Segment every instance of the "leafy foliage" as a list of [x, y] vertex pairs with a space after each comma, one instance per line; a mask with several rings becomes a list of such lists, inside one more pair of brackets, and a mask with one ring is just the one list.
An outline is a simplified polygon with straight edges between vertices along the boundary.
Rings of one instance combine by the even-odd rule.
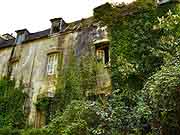
[[3, 128], [1, 129], [0, 130], [0, 135], [48, 135], [48, 130], [46, 129], [26, 129], [22, 130], [24, 129], [21, 130], [17, 129]]
[[43, 111], [49, 110], [48, 109], [50, 102], [50, 98], [48, 97], [44, 97], [39, 99], [38, 100], [35, 104], [37, 109]]
[[173, 127], [177, 127], [178, 125], [178, 121], [177, 116], [178, 114], [176, 110], [177, 110], [177, 104], [179, 101], [178, 95], [179, 97], [178, 91], [180, 82], [179, 79], [179, 75], [180, 71], [179, 68], [178, 68], [174, 66], [170, 66], [168, 67], [163, 67], [162, 70], [153, 75], [150, 79], [145, 86], [145, 92], [147, 95], [147, 101], [152, 110], [155, 119], [156, 119], [160, 120], [160, 124], [164, 127], [164, 126]]
[[25, 129], [27, 130], [23, 130], [21, 133], [21, 135], [48, 135], [48, 130], [46, 129]]
[[15, 130], [13, 130], [9, 128], [0, 128], [0, 135], [21, 135], [21, 130], [13, 129]]
[[149, 106], [145, 102], [145, 97], [142, 91], [143, 86], [147, 80], [154, 72], [158, 71], [163, 63], [163, 58], [156, 53], [154, 53], [154, 49], [156, 51], [157, 41], [159, 37], [159, 33], [157, 33], [152, 29], [154, 24], [156, 21], [155, 11], [151, 8], [143, 7], [139, 9], [139, 7], [134, 8], [130, 7], [134, 10], [139, 13], [132, 15], [126, 16], [121, 19], [116, 18], [111, 26], [111, 52], [113, 52], [111, 56], [112, 72], [113, 98], [110, 102], [112, 109], [112, 116], [113, 122], [112, 126], [114, 134], [115, 133], [121, 132], [125, 134], [135, 133], [134, 129], [143, 129], [143, 127], [146, 123], [148, 126], [151, 116], [151, 110]]
[[25, 125], [26, 119], [23, 108], [24, 102], [25, 102], [26, 94], [22, 92], [22, 88], [21, 87], [17, 88], [15, 88], [15, 82], [10, 80], [9, 80], [4, 79], [0, 80], [0, 127], [2, 128], [6, 127], [13, 128], [23, 128]]
[[97, 65], [96, 60], [93, 56], [89, 55], [87, 56], [85, 56], [81, 58], [80, 69], [80, 88], [83, 93], [83, 96], [85, 97], [88, 95], [85, 93], [88, 93], [92, 95], [94, 95], [96, 92], [96, 76], [98, 68]]
[[[105, 129], [109, 127], [107, 127], [108, 113], [103, 110], [98, 104], [94, 102], [84, 101], [71, 101], [73, 102], [69, 105], [68, 106], [62, 114], [60, 113], [57, 114], [55, 118], [49, 126], [50, 132], [52, 135], [56, 134], [57, 135], [72, 135], [70, 134], [79, 135], [85, 135], [92, 134], [96, 135], [100, 134], [107, 134], [108, 129]], [[105, 132], [105, 130], [107, 130], [106, 133]]]
[[[96, 78], [98, 67], [94, 59], [90, 56], [84, 57], [78, 65], [74, 55], [70, 56], [70, 64], [60, 73], [56, 96], [52, 101], [52, 108], [51, 112], [53, 117], [47, 128], [48, 129], [30, 130], [24, 131], [23, 135], [34, 134], [65, 135], [108, 135], [131, 134], [151, 134], [152, 129], [154, 134], [179, 134], [180, 116], [180, 91], [180, 70], [179, 66], [180, 62], [180, 39], [180, 24], [179, 5], [172, 2], [158, 7], [156, 7], [153, 0], [138, 0], [130, 5], [121, 4], [116, 6], [107, 4], [103, 7], [96, 8], [94, 14], [96, 18], [109, 27], [111, 43], [111, 60], [112, 80], [113, 92], [111, 98], [104, 105], [96, 101], [89, 101], [84, 97], [89, 93], [94, 94], [96, 89]], [[0, 103], [3, 108], [6, 104], [5, 100], [11, 104], [8, 100], [11, 95], [7, 94], [11, 88], [6, 81], [0, 84], [0, 94], [2, 98]], [[43, 99], [36, 105], [41, 109], [46, 111], [49, 107], [49, 100]], [[4, 125], [11, 126], [13, 122], [4, 123], [4, 118], [9, 120], [9, 112], [5, 114], [0, 112], [0, 117], [4, 117], [0, 121]], [[19, 127], [19, 125], [12, 125], [12, 127]], [[156, 128], [158, 133], [155, 133]]]
[[[160, 130], [160, 127], [171, 128], [177, 127], [177, 108], [178, 94], [176, 90], [179, 84], [178, 77], [173, 75], [173, 71], [178, 75], [179, 55], [179, 16], [178, 12], [179, 6], [171, 3], [161, 7], [155, 7], [152, 1], [138, 0], [132, 4], [126, 5], [123, 4], [116, 6], [109, 7], [110, 17], [100, 18], [104, 23], [108, 25], [111, 32], [111, 53], [112, 75], [113, 95], [110, 103], [112, 107], [112, 118], [113, 122], [112, 127], [116, 135], [120, 131], [130, 135], [131, 129], [143, 129], [145, 125], [154, 126]], [[99, 19], [100, 14], [95, 14]], [[163, 119], [159, 114], [163, 113]], [[171, 73], [170, 77], [165, 75]], [[167, 133], [172, 134], [172, 132], [167, 131]], [[154, 125], [152, 121], [156, 121]], [[158, 121], [160, 121], [160, 125], [158, 125]], [[165, 129], [161, 132], [165, 133]], [[169, 9], [173, 9], [172, 10], [168, 12]], [[149, 132], [148, 131], [141, 131], [143, 132]]]
[[[170, 10], [166, 15], [165, 17], [158, 18], [159, 22], [157, 26], [157, 27], [161, 32], [161, 36], [159, 40], [159, 46], [160, 50], [156, 52], [163, 56], [165, 63], [162, 67], [160, 71], [156, 72], [153, 76], [151, 76], [144, 87], [145, 92], [146, 94], [147, 102], [151, 108], [152, 110], [153, 115], [153, 119], [163, 128], [164, 128], [164, 132], [171, 134], [174, 132], [177, 134], [179, 131], [179, 123], [180, 119], [179, 114], [179, 81], [179, 40], [180, 16], [177, 14], [173, 14]], [[176, 129], [173, 132], [172, 129]]]
[[58, 77], [59, 77], [58, 80], [57, 88], [55, 96], [52, 100], [51, 105], [52, 106], [50, 111], [52, 117], [58, 111], [63, 112], [66, 107], [70, 104], [72, 100], [77, 100], [82, 99], [82, 94], [83, 94], [81, 90], [80, 89], [80, 76], [78, 66], [74, 57], [73, 52], [71, 52], [70, 55], [70, 61], [68, 65], [68, 66], [64, 67], [66, 68], [62, 70], [64, 71], [59, 71], [61, 72]]

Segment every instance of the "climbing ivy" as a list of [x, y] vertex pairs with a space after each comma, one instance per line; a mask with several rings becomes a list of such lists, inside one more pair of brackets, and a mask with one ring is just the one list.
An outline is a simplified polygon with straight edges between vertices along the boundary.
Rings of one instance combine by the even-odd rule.
[[[171, 134], [177, 131], [178, 116], [177, 112], [179, 105], [175, 102], [179, 101], [177, 91], [179, 87], [179, 76], [178, 78], [179, 70], [177, 69], [178, 61], [178, 47], [179, 43], [178, 41], [179, 35], [177, 31], [179, 18], [177, 14], [174, 15], [167, 11], [170, 9], [175, 14], [179, 6], [169, 3], [166, 8], [156, 6], [154, 1], [148, 1], [138, 0], [138, 1], [128, 5], [122, 4], [114, 6], [107, 4], [103, 7], [95, 9], [95, 18], [101, 21], [103, 26], [105, 23], [109, 28], [110, 34], [109, 36], [111, 40], [110, 44], [111, 46], [111, 62], [112, 78], [113, 94], [106, 106], [100, 105], [101, 111], [95, 112], [104, 117], [103, 124], [97, 120], [94, 121], [94, 125], [98, 123], [98, 128], [92, 128], [85, 119], [83, 119], [79, 116], [73, 115], [73, 119], [67, 119], [66, 115], [75, 114], [76, 111], [72, 107], [82, 112], [84, 105], [74, 104], [73, 99], [65, 108], [53, 121], [51, 126], [53, 130], [60, 126], [61, 131], [55, 130], [60, 134], [76, 134], [80, 133], [87, 134], [134, 134], [142, 134], [166, 132], [166, 133]], [[83, 85], [78, 86], [82, 93], [88, 89], [93, 89], [94, 83], [85, 78], [83, 81]], [[82, 69], [81, 72], [88, 78], [95, 76], [96, 72], [93, 71], [89, 74], [84, 74]], [[80, 102], [85, 102], [86, 100], [79, 99]], [[93, 119], [95, 116], [88, 115]], [[166, 73], [170, 73], [170, 76], [166, 75]], [[88, 107], [87, 103], [84, 108]], [[173, 73], [174, 70], [175, 76]]]
[[111, 133], [109, 128], [110, 128], [107, 123], [110, 122], [109, 119], [108, 111], [105, 111], [101, 106], [101, 105], [95, 102], [82, 100], [73, 100], [67, 107], [64, 111], [63, 113], [57, 113], [56, 116], [49, 125], [50, 132], [49, 133], [53, 135], [55, 134], [58, 135], [86, 135], [90, 134], [95, 135], [103, 134], [106, 135], [110, 135]]
[[[179, 54], [179, 20], [179, 4], [169, 3], [159, 6], [155, 5], [154, 1], [137, 0], [136, 2], [128, 5], [122, 4], [114, 6], [107, 5], [96, 10], [101, 12], [95, 13], [95, 17], [100, 20], [109, 27], [111, 43], [111, 51], [112, 79], [113, 93], [112, 98], [109, 102], [112, 108], [112, 117], [113, 123], [112, 125], [113, 133], [118, 133], [120, 131], [125, 134], [136, 133], [131, 130], [138, 129], [145, 133], [149, 132], [153, 129], [157, 128], [159, 133], [165, 131], [164, 126], [166, 129], [166, 133], [171, 134], [173, 132], [177, 132], [178, 126], [176, 125], [178, 122], [177, 115], [178, 97], [177, 88], [179, 84], [177, 76], [172, 74], [173, 69], [176, 75], [178, 74]], [[106, 14], [104, 8], [108, 11]], [[170, 76], [166, 75], [170, 73]], [[162, 113], [163, 115], [158, 115]], [[107, 15], [105, 18], [104, 15]]]
[[[112, 91], [111, 96], [106, 104], [102, 104], [97, 101], [88, 101], [85, 97], [87, 92], [95, 93], [97, 67], [96, 63], [93, 63], [94, 59], [88, 56], [79, 63], [75, 60], [74, 53], [70, 58], [70, 63], [60, 72], [57, 87], [57, 92], [50, 105], [48, 100], [42, 99], [37, 104], [37, 108], [44, 110], [49, 109], [48, 105], [52, 106], [50, 112], [53, 117], [47, 127], [44, 131], [27, 131], [27, 134], [33, 133], [34, 134], [47, 133], [54, 135], [76, 135], [80, 134], [105, 135], [134, 134], [179, 134], [180, 113], [179, 110], [179, 90], [180, 86], [179, 53], [180, 49], [179, 47], [180, 25], [179, 4], [169, 3], [159, 6], [155, 4], [154, 0], [139, 0], [129, 5], [123, 4], [115, 5], [107, 4], [94, 10], [94, 17], [104, 25], [108, 26], [110, 34], [109, 34], [111, 50]], [[0, 94], [2, 98], [0, 109], [4, 111], [4, 106], [11, 104], [11, 102], [7, 103], [11, 96], [9, 89], [18, 90], [17, 88], [7, 86], [10, 84], [7, 80], [0, 84], [3, 90]], [[5, 109], [7, 113], [0, 113], [0, 124], [4, 126], [21, 128], [18, 119], [16, 123], [12, 122], [11, 116], [16, 116], [16, 113], [11, 114], [9, 110]], [[22, 105], [18, 97], [19, 103], [18, 109]]]
[[38, 98], [36, 103], [35, 104], [37, 110], [43, 111], [47, 111], [50, 103], [51, 98], [49, 97], [43, 96], [45, 97]]
[[66, 107], [66, 106], [70, 104], [72, 100], [77, 100], [82, 99], [82, 93], [80, 90], [80, 76], [78, 66], [76, 62], [76, 60], [72, 51], [71, 53], [70, 51], [69, 56], [69, 63], [63, 70], [59, 70], [58, 82], [56, 88], [57, 88], [56, 91], [55, 96], [52, 100], [51, 105], [51, 115], [53, 115], [58, 111], [63, 112]]
[[156, 123], [158, 123], [161, 128], [163, 133], [176, 134], [178, 134], [180, 130], [179, 125], [180, 118], [179, 115], [179, 100], [180, 102], [179, 95], [179, 43], [180, 45], [179, 39], [180, 33], [179, 35], [180, 23], [180, 15], [175, 12], [173, 14], [173, 11], [169, 11], [165, 14], [166, 15], [159, 18], [158, 19], [159, 21], [155, 28], [161, 31], [161, 36], [158, 41], [160, 50], [156, 52], [163, 56], [165, 63], [161, 68], [161, 70], [160, 70], [150, 77], [144, 87], [145, 93], [147, 94], [146, 96], [147, 102], [152, 109], [153, 118]]
[[26, 116], [23, 109], [24, 104], [26, 96], [26, 94], [22, 92], [22, 88], [21, 86], [16, 88], [15, 85], [15, 81], [13, 81], [5, 79], [1, 79], [0, 82], [0, 128], [6, 128], [4, 127], [13, 128], [24, 128], [26, 124]]

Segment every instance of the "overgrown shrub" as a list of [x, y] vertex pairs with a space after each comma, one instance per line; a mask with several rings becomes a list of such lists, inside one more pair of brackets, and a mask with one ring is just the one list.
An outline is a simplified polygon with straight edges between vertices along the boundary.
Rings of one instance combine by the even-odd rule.
[[[115, 133], [124, 130], [124, 134], [130, 134], [129, 130], [138, 128], [139, 129], [144, 129], [144, 125], [154, 126], [151, 122], [155, 109], [159, 113], [164, 112], [159, 119], [155, 122], [157, 125], [165, 122], [170, 124], [173, 120], [176, 124], [178, 123], [175, 116], [178, 112], [176, 108], [178, 104], [173, 101], [178, 100], [173, 95], [179, 95], [177, 92], [178, 80], [179, 76], [173, 75], [172, 69], [168, 67], [173, 65], [174, 70], [178, 75], [179, 61], [179, 31], [180, 29], [179, 4], [171, 2], [160, 6], [155, 6], [155, 1], [151, 0], [138, 0], [132, 4], [126, 5], [122, 4], [110, 7], [108, 4], [102, 9], [94, 10], [100, 12], [95, 14], [98, 20], [99, 19], [109, 26], [111, 43], [111, 51], [112, 79], [113, 93], [111, 102], [113, 114], [113, 123], [112, 127]], [[149, 103], [147, 100], [148, 96], [144, 96], [150, 91]], [[149, 82], [147, 91], [145, 92], [143, 88], [147, 88], [146, 82]], [[104, 9], [109, 9], [108, 13], [104, 13]], [[170, 78], [164, 74], [171, 74]], [[162, 125], [158, 127], [159, 131]], [[169, 8], [172, 11], [168, 12]], [[104, 15], [110, 15], [105, 17]], [[174, 118], [172, 120], [168, 118]], [[165, 66], [165, 68], [161, 68]]]
[[26, 94], [22, 92], [22, 87], [15, 88], [15, 82], [10, 80], [9, 80], [4, 79], [0, 80], [0, 127], [2, 128], [6, 127], [13, 128], [24, 128], [26, 124], [26, 119], [23, 108], [24, 102], [25, 102]]
[[47, 111], [50, 103], [50, 98], [48, 97], [43, 97], [39, 99], [38, 100], [35, 104], [36, 108], [38, 109], [36, 110]]
[[[180, 119], [180, 106], [179, 102], [180, 76], [179, 66], [180, 62], [180, 39], [180, 17], [178, 11], [174, 14], [170, 11], [165, 14], [170, 7], [174, 12], [179, 10], [175, 4], [169, 3], [158, 7], [154, 5], [154, 0], [138, 0], [130, 5], [121, 4], [114, 6], [107, 4], [102, 8], [95, 9], [95, 17], [108, 26], [111, 33], [110, 35], [112, 80], [113, 92], [108, 104], [103, 105], [97, 102], [91, 102], [84, 98], [87, 92], [95, 93], [96, 87], [96, 75], [97, 69], [95, 60], [88, 57], [78, 65], [72, 53], [70, 57], [70, 64], [60, 73], [58, 81], [57, 92], [52, 102], [51, 106], [52, 120], [47, 129], [31, 129], [22, 131], [22, 135], [47, 135], [97, 135], [142, 134], [151, 134], [152, 129], [155, 134], [178, 134]], [[0, 127], [23, 128], [24, 122], [22, 107], [24, 97], [19, 89], [14, 88], [13, 82], [5, 81], [0, 82]], [[49, 104], [49, 100], [43, 99], [37, 104], [37, 108], [47, 111]], [[0, 129], [0, 134], [4, 135], [6, 134], [10, 135], [21, 131], [12, 131], [9, 129]], [[15, 101], [17, 105], [13, 106]], [[156, 127], [157, 133], [154, 132]]]
[[26, 129], [28, 130], [24, 130], [21, 134], [22, 135], [48, 135], [48, 130], [46, 129]]
[[71, 101], [73, 102], [69, 105], [68, 106], [63, 113], [58, 113], [56, 116], [49, 125], [48, 127], [51, 135], [83, 135], [93, 134], [95, 135], [100, 134], [104, 134], [108, 135], [108, 128], [107, 130], [108, 125], [107, 124], [109, 119], [107, 118], [109, 117], [107, 112], [102, 109], [99, 105], [94, 102], [82, 101]]
[[71, 52], [70, 51], [69, 61], [70, 61], [63, 70], [64, 71], [59, 71], [60, 73], [58, 77], [58, 82], [56, 88], [56, 92], [55, 97], [51, 100], [50, 109], [51, 117], [55, 117], [53, 116], [57, 113], [55, 112], [63, 112], [66, 107], [70, 104], [72, 100], [79, 100], [83, 98], [82, 93], [80, 89], [80, 78], [79, 69], [77, 63], [77, 62], [73, 53]]
[[21, 130], [16, 129], [4, 128], [0, 128], [0, 135], [21, 135]]

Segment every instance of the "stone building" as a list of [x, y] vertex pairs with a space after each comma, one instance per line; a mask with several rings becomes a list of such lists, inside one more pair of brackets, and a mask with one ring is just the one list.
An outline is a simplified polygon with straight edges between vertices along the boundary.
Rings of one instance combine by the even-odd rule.
[[[67, 23], [61, 18], [57, 18], [51, 19], [51, 27], [45, 30], [33, 33], [30, 32], [26, 29], [16, 30], [17, 36], [15, 37], [9, 34], [5, 34], [0, 36], [0, 77], [8, 77], [15, 80], [18, 86], [21, 81], [24, 86], [24, 91], [28, 93], [28, 107], [25, 109], [28, 110], [28, 122], [35, 127], [39, 127], [43, 126], [43, 119], [41, 112], [38, 112], [34, 104], [36, 103], [38, 96], [43, 95], [49, 97], [53, 97], [56, 90], [57, 76], [58, 70], [58, 66], [61, 66], [61, 70], [66, 67], [69, 63], [69, 54], [73, 49], [74, 57], [78, 60], [81, 56], [85, 56], [91, 52], [97, 59], [103, 63], [104, 67], [100, 71], [96, 79], [97, 83], [97, 89], [95, 94], [107, 95], [111, 93], [111, 84], [109, 70], [109, 64], [110, 60], [109, 55], [110, 55], [109, 48], [109, 42], [107, 34], [107, 28], [104, 26], [100, 26], [98, 22], [92, 17], [71, 23]], [[61, 64], [57, 64], [60, 58]]]

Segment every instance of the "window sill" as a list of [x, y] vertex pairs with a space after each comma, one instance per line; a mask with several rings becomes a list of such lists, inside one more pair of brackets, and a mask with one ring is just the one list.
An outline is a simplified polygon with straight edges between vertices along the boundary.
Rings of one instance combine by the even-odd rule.
[[102, 39], [96, 40], [93, 42], [94, 45], [107, 44], [111, 41], [110, 40], [106, 38]]

